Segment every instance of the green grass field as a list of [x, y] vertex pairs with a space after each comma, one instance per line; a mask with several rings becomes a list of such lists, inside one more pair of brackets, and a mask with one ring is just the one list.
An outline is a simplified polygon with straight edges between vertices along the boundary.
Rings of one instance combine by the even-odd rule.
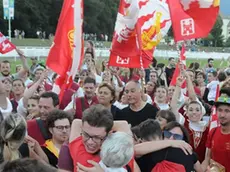
[[[24, 39], [18, 39], [12, 38], [12, 42], [17, 46], [29, 46], [46, 47], [50, 47], [53, 39], [52, 40], [44, 39], [46, 40], [38, 39], [32, 39], [28, 38]], [[230, 52], [230, 48], [216, 47], [203, 47], [201, 46], [197, 48], [201, 51], [210, 52]], [[170, 46], [163, 44], [159, 44], [157, 47], [157, 49], [162, 50], [169, 50], [173, 49], [176, 50], [176, 47], [174, 46]], [[103, 45], [102, 47], [106, 48], [110, 48], [111, 46], [111, 42], [99, 42]]]
[[[228, 65], [227, 61], [221, 62], [221, 60], [215, 60], [214, 63], [214, 67], [217, 68], [224, 68], [228, 67]], [[9, 60], [11, 63], [11, 67], [12, 73], [15, 73], [16, 68], [16, 64], [17, 65], [21, 64], [20, 60], [15, 61], [13, 60]], [[203, 68], [204, 68], [207, 63], [207, 60], [205, 59], [201, 59], [203, 60], [199, 60], [200, 67]], [[156, 58], [158, 62], [159, 63], [163, 63], [167, 65], [168, 61], [167, 59], [162, 59]], [[197, 60], [191, 59], [187, 59], [187, 65], [188, 67], [190, 63], [194, 62], [198, 62]], [[97, 66], [101, 66], [100, 65], [104, 59], [107, 59], [105, 58], [101, 59], [98, 59], [97, 62]], [[41, 58], [39, 62], [40, 63], [45, 64], [46, 59], [45, 58]], [[28, 61], [29, 66], [31, 65], [31, 61], [29, 58]]]
[[[47, 40], [49, 39], [44, 40], [40, 39], [14, 39], [13, 37], [12, 42], [17, 46], [38, 46], [47, 47], [51, 46], [52, 42], [52, 40]], [[195, 62], [199, 62], [201, 67], [203, 68], [207, 63], [207, 60], [205, 59], [187, 59], [187, 65], [188, 67], [190, 63]], [[222, 60], [215, 60], [214, 63], [214, 67], [217, 68], [223, 68], [227, 67], [228, 64], [227, 61], [223, 62], [220, 61]], [[8, 59], [7, 60], [11, 61], [12, 72], [13, 72], [14, 74], [16, 65], [20, 64], [21, 63], [19, 60], [15, 61], [12, 59], [7, 58]], [[224, 48], [219, 48], [205, 47], [207, 51], [219, 51]], [[167, 64], [167, 59], [160, 58], [156, 58], [158, 62], [158, 63], [162, 63]], [[170, 49], [173, 47], [171, 47], [164, 45], [160, 45], [156, 48], [161, 49]], [[109, 48], [111, 44], [111, 42], [103, 42], [103, 46], [107, 48]], [[100, 66], [101, 62], [107, 58], [102, 58], [104, 59], [98, 59], [97, 62], [97, 66]], [[41, 58], [41, 63], [45, 64], [45, 58]], [[30, 64], [31, 63], [30, 59], [28, 59], [28, 63]], [[6, 58], [1, 58], [1, 60], [2, 60], [6, 59]], [[200, 47], [201, 49], [203, 48], [201, 47]]]

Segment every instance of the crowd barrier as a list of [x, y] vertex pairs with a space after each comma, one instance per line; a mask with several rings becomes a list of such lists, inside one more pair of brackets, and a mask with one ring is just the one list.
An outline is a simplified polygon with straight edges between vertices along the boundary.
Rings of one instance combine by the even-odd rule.
[[[230, 57], [230, 53], [208, 52], [189, 52], [189, 51], [185, 54], [187, 58], [195, 59], [199, 60], [200, 59], [206, 59], [210, 58], [219, 59], [227, 59]], [[31, 57], [47, 57], [49, 52], [50, 47], [17, 47], [19, 48], [24, 52], [26, 56]], [[158, 57], [168, 59], [166, 58], [173, 57], [178, 57], [179, 55], [180, 54], [176, 51], [166, 50], [155, 50], [154, 55], [154, 57]], [[109, 57], [110, 53], [109, 49], [101, 48], [97, 48], [96, 51], [96, 56], [99, 57]], [[7, 58], [7, 57], [16, 59], [18, 55], [17, 55], [16, 51], [12, 51], [6, 54], [0, 54], [0, 58]]]

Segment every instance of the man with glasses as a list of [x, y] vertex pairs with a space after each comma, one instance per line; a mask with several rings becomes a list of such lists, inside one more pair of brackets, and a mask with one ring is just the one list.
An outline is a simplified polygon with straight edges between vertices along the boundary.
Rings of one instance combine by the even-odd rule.
[[47, 139], [45, 143], [42, 147], [43, 150], [47, 156], [49, 160], [49, 162], [52, 166], [57, 167], [58, 159], [60, 150], [64, 142], [68, 141], [70, 132], [72, 119], [68, 113], [64, 111], [60, 110], [53, 110], [49, 115], [46, 121], [47, 125], [47, 127], [52, 137], [48, 141]]
[[212, 168], [215, 166], [220, 169], [226, 168], [225, 169], [226, 172], [230, 172], [230, 142], [230, 88], [222, 88], [220, 92], [220, 96], [216, 102], [215, 101], [215, 105], [217, 109], [218, 118], [220, 126], [217, 127], [212, 129], [209, 134], [206, 145], [207, 149], [206, 150], [206, 154], [204, 162], [202, 163], [203, 169], [204, 170], [206, 170], [208, 166]]
[[[111, 131], [117, 131], [130, 132], [130, 129], [127, 123], [123, 121], [119, 122], [114, 122], [113, 117], [111, 113], [108, 109], [101, 105], [94, 105], [84, 111], [83, 114], [82, 120], [77, 120], [79, 119], [74, 120], [73, 124], [71, 128], [70, 141], [69, 145], [62, 148], [58, 164], [59, 168], [68, 171], [72, 171], [77, 172], [80, 164], [86, 167], [85, 168], [94, 166], [95, 172], [100, 172], [101, 169], [98, 163], [100, 160], [100, 152], [101, 146], [103, 142]], [[63, 162], [67, 160], [69, 162]]]

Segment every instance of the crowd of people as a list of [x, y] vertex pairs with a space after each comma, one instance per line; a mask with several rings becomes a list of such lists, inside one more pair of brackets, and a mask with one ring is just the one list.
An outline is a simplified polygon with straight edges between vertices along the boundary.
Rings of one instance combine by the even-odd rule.
[[[40, 171], [47, 172], [63, 171], [68, 172], [187, 172], [202, 172], [220, 170], [230, 171], [230, 68], [218, 69], [213, 66], [214, 59], [209, 59], [206, 68], [202, 68], [199, 63], [194, 62], [186, 69], [178, 63], [180, 71], [175, 84], [171, 84], [176, 65], [176, 58], [169, 58], [167, 65], [154, 61], [146, 70], [113, 67], [109, 66], [107, 61], [103, 61], [100, 68], [95, 60], [95, 52], [92, 42], [88, 41], [83, 63], [71, 86], [65, 90], [62, 100], [53, 90], [53, 88], [57, 75], [38, 62], [37, 58], [31, 57], [32, 66], [28, 66], [27, 60], [21, 51], [17, 49], [18, 54], [22, 62], [21, 65], [16, 66], [16, 73], [12, 74], [13, 70], [9, 61], [5, 60], [0, 63], [0, 148], [0, 172], [36, 172]], [[219, 121], [216, 128], [211, 128], [210, 121], [215, 108]]]

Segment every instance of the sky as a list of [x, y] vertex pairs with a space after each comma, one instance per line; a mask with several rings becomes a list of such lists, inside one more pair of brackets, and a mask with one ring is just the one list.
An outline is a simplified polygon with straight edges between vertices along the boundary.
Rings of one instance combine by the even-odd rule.
[[220, 0], [220, 9], [221, 13], [225, 16], [230, 16], [230, 0]]

